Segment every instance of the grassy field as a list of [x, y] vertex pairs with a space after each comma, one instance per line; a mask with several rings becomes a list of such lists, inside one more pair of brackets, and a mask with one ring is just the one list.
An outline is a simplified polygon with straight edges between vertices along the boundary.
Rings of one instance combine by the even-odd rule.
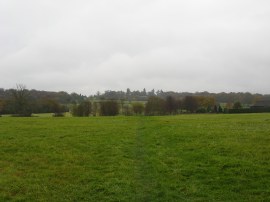
[[187, 115], [156, 117], [102, 117], [80, 118], [66, 117], [62, 118], [42, 117], [22, 118], [0, 117], [0, 201], [144, 201], [270, 201], [270, 114], [242, 114], [240, 115]]

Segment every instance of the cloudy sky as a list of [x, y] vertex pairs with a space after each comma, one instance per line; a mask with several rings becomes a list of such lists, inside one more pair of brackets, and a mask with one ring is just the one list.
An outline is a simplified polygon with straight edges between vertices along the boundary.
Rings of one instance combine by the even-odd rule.
[[98, 91], [111, 90], [126, 90], [158, 89], [178, 91], [243, 92], [270, 93], [270, 0], [264, 0], [112, 0], [0, 0], [0, 88], [12, 88], [19, 84], [24, 84], [31, 89], [74, 92], [81, 93], [88, 95]]

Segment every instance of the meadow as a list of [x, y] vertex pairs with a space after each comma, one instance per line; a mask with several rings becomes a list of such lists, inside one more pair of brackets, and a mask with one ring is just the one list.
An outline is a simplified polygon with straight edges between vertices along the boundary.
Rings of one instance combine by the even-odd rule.
[[144, 116], [91, 117], [83, 118], [65, 117], [61, 118], [43, 117], [18, 118], [12, 117], [0, 117], [0, 201], [144, 201], [270, 201], [270, 113], [263, 114], [219, 114], [163, 116], [148, 117]]

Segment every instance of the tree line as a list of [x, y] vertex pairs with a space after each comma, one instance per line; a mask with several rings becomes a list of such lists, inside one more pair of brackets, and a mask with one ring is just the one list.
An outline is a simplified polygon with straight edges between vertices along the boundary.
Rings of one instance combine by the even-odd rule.
[[[108, 90], [103, 93], [97, 92], [96, 94], [87, 96], [75, 93], [68, 93], [63, 91], [57, 92], [43, 91], [33, 90], [35, 89], [29, 90], [25, 89], [29, 94], [32, 99], [38, 100], [47, 99], [54, 100], [62, 104], [79, 103], [86, 99], [95, 100], [116, 100], [139, 101], [147, 101], [149, 97], [153, 96], [157, 96], [161, 98], [166, 99], [166, 97], [171, 96], [177, 99], [182, 99], [187, 96], [195, 96], [210, 97], [214, 97], [217, 103], [233, 103], [238, 101], [244, 104], [250, 104], [248, 105], [254, 104], [257, 100], [265, 97], [269, 97], [270, 95], [256, 94], [252, 94], [248, 92], [233, 92], [227, 93], [223, 92], [219, 93], [210, 93], [206, 91], [202, 92], [197, 92], [193, 93], [187, 92], [180, 92], [157, 90], [157, 91], [153, 89], [148, 92], [145, 88], [141, 91], [137, 90], [131, 90], [127, 87], [126, 91], [114, 91]], [[6, 100], [11, 98], [12, 94], [15, 89], [6, 89], [0, 88], [0, 100]]]
[[[206, 92], [197, 94], [183, 93], [179, 97], [179, 93], [158, 91], [158, 92], [153, 91], [148, 92], [144, 89], [143, 91], [131, 91], [128, 88], [126, 92], [105, 91], [104, 94], [97, 93], [97, 95], [88, 97], [74, 93], [70, 94], [63, 92], [52, 92], [31, 90], [27, 90], [24, 85], [17, 85], [17, 89], [2, 90], [0, 88], [0, 114], [12, 114], [15, 116], [30, 116], [34, 113], [54, 113], [54, 116], [63, 116], [65, 112], [70, 112], [74, 116], [114, 116], [119, 114], [124, 115], [171, 115], [183, 113], [235, 113], [245, 111], [247, 111], [239, 99], [230, 99], [230, 102], [221, 103], [215, 95]], [[134, 99], [134, 95], [145, 96], [145, 100]], [[259, 97], [258, 94], [251, 95], [255, 100]], [[105, 97], [109, 95], [109, 98]]]
[[164, 99], [157, 96], [150, 96], [146, 102], [115, 100], [84, 101], [79, 104], [74, 104], [72, 107], [71, 112], [73, 116], [114, 116], [119, 114], [124, 115], [145, 115], [149, 116], [158, 115], [173, 115], [185, 113], [230, 113], [229, 109], [230, 110], [242, 109], [243, 107], [239, 101], [234, 103], [233, 105], [228, 105], [222, 106], [217, 103], [214, 97], [194, 96], [187, 96], [182, 99], [177, 99], [172, 96], [168, 96]]
[[57, 99], [52, 98], [48, 97], [35, 97], [29, 92], [24, 85], [17, 85], [17, 88], [8, 90], [8, 97], [4, 99], [0, 99], [0, 115], [3, 114], [11, 114], [14, 116], [26, 116], [24, 117], [30, 116], [34, 113], [54, 113], [54, 116], [63, 116], [63, 113], [69, 111], [68, 106], [60, 103]]
[[219, 93], [210, 93], [206, 91], [202, 92], [197, 92], [193, 93], [187, 92], [179, 92], [169, 91], [157, 90], [153, 89], [149, 91], [145, 89], [141, 90], [143, 91], [136, 90], [132, 91], [128, 87], [126, 91], [114, 91], [108, 90], [103, 93], [98, 92], [94, 95], [89, 96], [89, 98], [94, 99], [98, 99], [98, 100], [102, 99], [107, 100], [111, 99], [116, 100], [140, 101], [147, 101], [149, 97], [154, 96], [160, 97], [161, 98], [166, 99], [166, 97], [171, 96], [177, 99], [183, 99], [187, 96], [191, 96], [214, 97], [217, 103], [233, 103], [237, 101], [242, 102], [240, 103], [252, 105], [253, 104], [259, 99], [261, 99], [266, 96], [270, 96], [270, 95], [266, 95], [255, 93], [257, 94], [252, 94], [248, 92], [233, 92], [227, 93], [223, 92]]

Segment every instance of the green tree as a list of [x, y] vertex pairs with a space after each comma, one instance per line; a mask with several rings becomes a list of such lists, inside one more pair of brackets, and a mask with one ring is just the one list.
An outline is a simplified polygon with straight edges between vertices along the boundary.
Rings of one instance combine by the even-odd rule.
[[142, 114], [144, 110], [144, 104], [140, 102], [136, 102], [132, 103], [133, 112], [137, 115]]
[[52, 115], [55, 117], [63, 117], [64, 115], [64, 111], [65, 111], [64, 107], [59, 104], [60, 103], [54, 100], [52, 100], [51, 103], [51, 107], [54, 114]]
[[92, 111], [92, 105], [90, 101], [84, 101], [79, 104], [80, 105], [74, 104], [71, 111], [71, 112], [73, 116], [84, 117], [86, 117], [90, 115]]
[[218, 109], [218, 113], [223, 113], [223, 110], [221, 106], [219, 104]]

